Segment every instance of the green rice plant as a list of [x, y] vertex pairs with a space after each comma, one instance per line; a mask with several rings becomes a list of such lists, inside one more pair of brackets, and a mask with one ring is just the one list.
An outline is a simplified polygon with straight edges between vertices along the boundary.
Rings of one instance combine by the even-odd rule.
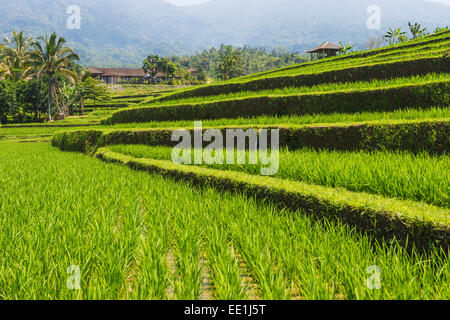
[[310, 214], [320, 218], [324, 217], [339, 220], [363, 230], [368, 231], [376, 237], [385, 241], [395, 237], [408, 247], [418, 247], [426, 251], [435, 246], [442, 246], [446, 251], [450, 244], [450, 238], [448, 226], [450, 222], [448, 210], [418, 202], [383, 197], [366, 193], [360, 193], [350, 192], [344, 189], [337, 189], [277, 178], [251, 175], [231, 170], [221, 170], [176, 164], [171, 161], [142, 158], [138, 158], [110, 151], [106, 148], [97, 150], [96, 157], [108, 162], [121, 163], [133, 169], [158, 173], [202, 186], [212, 186], [220, 190], [239, 192], [243, 192], [248, 196], [253, 196], [259, 199], [273, 201], [282, 207], [294, 210], [305, 210]]
[[[302, 181], [336, 188], [341, 187], [354, 191], [360, 191], [392, 197], [421, 201], [431, 204], [444, 207], [450, 207], [450, 173], [448, 169], [449, 155], [431, 156], [425, 153], [415, 155], [405, 152], [348, 152], [330, 151], [326, 150], [318, 151], [307, 149], [292, 151], [281, 149], [279, 155], [279, 163], [280, 167], [276, 177], [297, 181]], [[171, 160], [172, 148], [168, 147], [152, 147], [141, 145], [114, 145], [109, 147], [112, 151], [140, 158], [147, 158], [163, 160]], [[207, 167], [224, 170], [234, 170], [256, 175], [259, 175], [264, 166], [260, 163], [253, 165], [226, 164], [226, 153], [224, 150], [224, 164], [203, 165]], [[246, 151], [246, 163], [249, 163], [249, 151]], [[233, 162], [236, 163], [237, 151]], [[194, 152], [190, 152], [193, 160]]]
[[[201, 231], [198, 224], [189, 216], [180, 211], [173, 216], [169, 223], [173, 234], [173, 252], [175, 259], [176, 272], [174, 282], [175, 295], [178, 300], [196, 300], [200, 298], [202, 281], [202, 268], [200, 264], [201, 246], [202, 246], [201, 235]], [[175, 212], [181, 209], [180, 202], [186, 199], [181, 199], [173, 202], [172, 207], [170, 211]]]
[[[382, 246], [365, 235], [335, 222], [317, 222], [302, 212], [282, 212], [269, 202], [261, 203], [242, 195], [216, 191], [212, 188], [197, 189], [186, 183], [181, 183], [156, 175], [134, 171], [116, 164], [107, 164], [80, 154], [61, 152], [47, 144], [0, 144], [0, 245], [3, 249], [0, 259], [0, 299], [167, 299], [171, 276], [167, 260], [169, 250], [178, 240], [178, 234], [193, 240], [192, 232], [184, 228], [201, 229], [212, 221], [219, 225], [227, 241], [211, 241], [219, 247], [213, 255], [207, 254], [208, 264], [215, 263], [220, 270], [226, 270], [231, 252], [242, 257], [249, 273], [262, 275], [252, 279], [261, 297], [277, 296], [295, 286], [293, 295], [285, 294], [286, 298], [299, 297], [306, 299], [449, 299], [450, 264], [448, 259], [441, 258], [437, 250], [424, 257], [416, 253], [407, 254], [396, 242]], [[371, 290], [366, 287], [366, 268], [374, 263], [381, 268], [381, 290]], [[68, 290], [67, 281], [71, 275], [66, 269], [74, 264], [81, 268], [80, 289]], [[204, 230], [199, 248], [185, 246], [189, 252], [210, 251], [204, 240], [217, 229], [212, 227]], [[270, 279], [270, 272], [278, 274], [278, 278]], [[264, 248], [263, 256], [255, 253]], [[230, 291], [236, 292], [237, 288], [235, 283]], [[192, 246], [199, 242], [188, 240]], [[220, 277], [211, 278], [218, 282]], [[173, 225], [179, 229], [173, 232]]]
[[[204, 248], [208, 260], [208, 264], [214, 286], [214, 297], [220, 300], [243, 300], [249, 298], [248, 292], [249, 290], [243, 279], [239, 261], [232, 243], [228, 240], [232, 238], [229, 232], [222, 224], [218, 224], [216, 219], [205, 213], [203, 216], [200, 215], [196, 222], [201, 226], [204, 231]], [[215, 203], [215, 206], [220, 206], [220, 203]], [[215, 210], [213, 208], [207, 210]]]
[[167, 298], [168, 290], [170, 283], [167, 257], [169, 253], [169, 242], [168, 217], [162, 218], [158, 215], [146, 214], [152, 209], [147, 207], [154, 205], [140, 199], [140, 213], [143, 217], [144, 223], [144, 228], [141, 236], [143, 241], [140, 241], [140, 246], [136, 256], [136, 263], [138, 271], [132, 275], [134, 281], [137, 285], [137, 289], [130, 288], [132, 291], [129, 297], [135, 299], [141, 299], [144, 297], [148, 299], [163, 300]]

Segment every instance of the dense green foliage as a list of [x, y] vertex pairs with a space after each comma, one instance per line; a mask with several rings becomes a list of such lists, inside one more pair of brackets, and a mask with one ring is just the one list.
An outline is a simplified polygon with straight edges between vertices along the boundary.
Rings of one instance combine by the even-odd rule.
[[1, 122], [4, 124], [8, 122], [20, 123], [34, 121], [39, 121], [42, 119], [42, 115], [46, 113], [48, 94], [48, 87], [46, 82], [41, 79], [32, 79], [28, 81], [18, 80], [19, 81], [7, 80], [0, 81], [0, 114]]
[[7, 122], [7, 114], [11, 113], [15, 109], [16, 105], [16, 100], [15, 91], [13, 86], [11, 82], [5, 81], [0, 81], [0, 122], [3, 124]]
[[0, 45], [0, 94], [5, 100], [0, 107], [0, 118], [2, 123], [11, 122], [40, 122], [44, 120], [43, 113], [47, 111], [46, 119], [51, 121], [54, 116], [58, 120], [79, 111], [84, 113], [84, 99], [103, 100], [108, 99], [108, 90], [97, 81], [91, 78], [89, 74], [75, 63], [80, 58], [71, 48], [66, 46], [66, 39], [53, 33], [49, 36], [33, 38], [27, 36], [22, 32], [13, 31], [11, 40], [7, 37]]
[[297, 54], [288, 52], [287, 50], [275, 49], [270, 52], [263, 48], [237, 47], [222, 45], [218, 48], [213, 47], [209, 49], [193, 55], [180, 57], [176, 56], [170, 56], [169, 59], [175, 63], [181, 68], [187, 70], [192, 67], [197, 71], [194, 77], [201, 81], [205, 81], [207, 77], [214, 78], [228, 79], [236, 77], [274, 69], [289, 65], [297, 64], [305, 61], [305, 58]]

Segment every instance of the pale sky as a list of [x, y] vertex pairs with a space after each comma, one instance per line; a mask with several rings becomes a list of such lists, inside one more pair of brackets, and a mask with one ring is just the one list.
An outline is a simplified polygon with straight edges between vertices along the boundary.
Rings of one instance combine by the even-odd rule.
[[[166, 0], [166, 1], [175, 5], [182, 6], [190, 5], [194, 4], [205, 3], [203, 2], [213, 1], [211, 0]], [[450, 5], [450, 0], [426, 0], [424, 1], [436, 2], [440, 2], [447, 5]]]
[[197, 4], [204, 3], [212, 0], [164, 0], [172, 4], [179, 6], [183, 6]]
[[434, 2], [440, 2], [447, 5], [450, 5], [450, 0], [427, 0], [425, 1]]

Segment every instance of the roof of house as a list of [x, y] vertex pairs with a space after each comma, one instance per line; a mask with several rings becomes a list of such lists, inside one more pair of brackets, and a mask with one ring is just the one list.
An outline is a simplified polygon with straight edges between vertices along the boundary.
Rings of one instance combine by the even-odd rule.
[[128, 77], [143, 77], [146, 75], [143, 69], [131, 68], [93, 68], [91, 67], [86, 70], [89, 72], [93, 75], [95, 76], [99, 75], [104, 76]]
[[324, 42], [319, 46], [309, 51], [306, 52], [308, 53], [312, 53], [324, 50], [340, 50], [341, 48], [341, 47], [330, 42]]

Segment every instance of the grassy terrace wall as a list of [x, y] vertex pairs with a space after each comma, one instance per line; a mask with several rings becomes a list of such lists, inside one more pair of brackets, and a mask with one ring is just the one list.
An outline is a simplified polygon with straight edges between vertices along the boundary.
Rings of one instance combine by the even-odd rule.
[[228, 83], [206, 86], [167, 95], [158, 99], [158, 101], [164, 101], [183, 98], [233, 93], [241, 91], [253, 91], [271, 89], [277, 89], [287, 87], [310, 86], [333, 82], [342, 82], [369, 81], [375, 79], [388, 79], [398, 77], [406, 77], [431, 73], [450, 72], [450, 58], [426, 58], [416, 60], [377, 64], [367, 66], [346, 68], [339, 70], [333, 70], [321, 73], [307, 74], [289, 76], [271, 77], [244, 82]]
[[[450, 126], [447, 120], [430, 120], [428, 121], [406, 121], [362, 123], [358, 124], [287, 127], [256, 126], [251, 128], [276, 128], [280, 130], [280, 147], [287, 147], [292, 150], [308, 147], [318, 149], [340, 150], [345, 151], [365, 150], [369, 151], [376, 150], [403, 150], [417, 153], [423, 151], [433, 154], [442, 154], [450, 151], [450, 138], [448, 134]], [[118, 144], [140, 144], [154, 146], [160, 145], [173, 146], [177, 143], [171, 141], [171, 135], [175, 129], [158, 129], [136, 130], [129, 130], [101, 131], [97, 130], [66, 132], [55, 133], [53, 140], [53, 145], [67, 151], [91, 152], [102, 146]], [[226, 127], [219, 128], [224, 133]], [[245, 129], [250, 127], [235, 127]]]
[[105, 161], [123, 164], [133, 169], [161, 174], [175, 179], [189, 182], [200, 187], [211, 186], [220, 190], [243, 193], [250, 197], [259, 199], [264, 201], [269, 200], [280, 207], [295, 210], [300, 209], [307, 214], [320, 218], [324, 217], [345, 223], [367, 232], [381, 240], [388, 240], [395, 237], [401, 243], [409, 247], [414, 246], [425, 251], [430, 249], [434, 246], [448, 249], [450, 242], [450, 232], [448, 211], [432, 206], [416, 202], [406, 201], [359, 193], [267, 177], [255, 176], [233, 171], [225, 171], [182, 165], [176, 165], [169, 161], [165, 161], [149, 159], [140, 159], [112, 152], [107, 149], [99, 149], [95, 156]]
[[419, 105], [423, 107], [436, 106], [446, 106], [450, 104], [450, 81], [433, 83], [417, 86], [403, 86], [380, 89], [355, 91], [338, 91], [326, 93], [319, 93], [285, 96], [264, 96], [234, 99], [195, 104], [135, 108], [120, 110], [112, 114], [110, 118], [101, 123], [110, 124], [157, 121], [195, 120], [200, 119], [204, 120], [226, 118], [242, 118], [266, 115], [270, 116], [299, 115], [323, 113], [347, 113], [381, 111], [392, 111]]

